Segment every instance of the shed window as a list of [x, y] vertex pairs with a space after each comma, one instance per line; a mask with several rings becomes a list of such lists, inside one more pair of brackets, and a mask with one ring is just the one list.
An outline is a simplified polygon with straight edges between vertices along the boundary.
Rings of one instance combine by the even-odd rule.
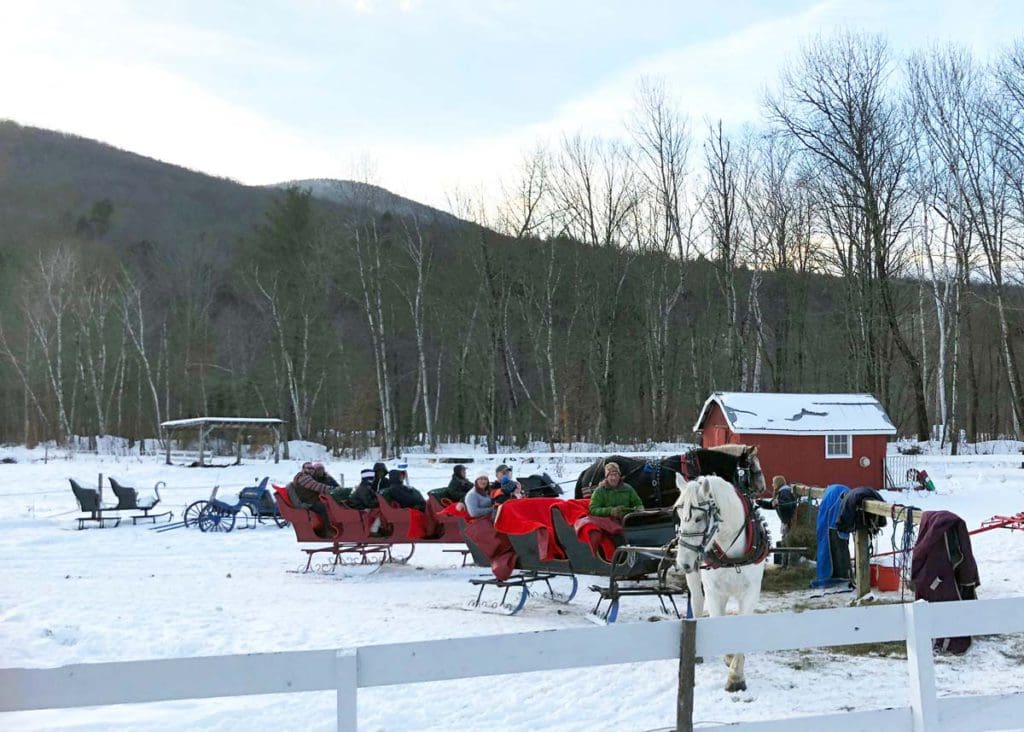
[[833, 435], [826, 435], [825, 454], [826, 458], [852, 458], [852, 435], [846, 434]]

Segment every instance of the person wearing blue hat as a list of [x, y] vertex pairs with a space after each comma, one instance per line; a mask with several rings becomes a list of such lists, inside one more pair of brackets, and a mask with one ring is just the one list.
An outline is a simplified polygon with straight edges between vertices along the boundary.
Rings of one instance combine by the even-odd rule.
[[496, 469], [496, 481], [492, 485], [491, 495], [493, 502], [497, 505], [514, 498], [521, 498], [523, 493], [522, 488], [520, 483], [512, 478], [512, 468], [505, 464], [501, 464]]

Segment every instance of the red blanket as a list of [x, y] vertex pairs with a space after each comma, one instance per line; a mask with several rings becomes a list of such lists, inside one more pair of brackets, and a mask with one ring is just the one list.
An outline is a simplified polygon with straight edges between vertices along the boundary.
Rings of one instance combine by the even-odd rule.
[[565, 558], [565, 554], [555, 539], [555, 534], [551, 519], [551, 506], [564, 502], [559, 498], [526, 498], [506, 502], [500, 506], [495, 523], [496, 530], [505, 534], [523, 535], [536, 531], [538, 544], [539, 556], [542, 561], [548, 561]]
[[459, 517], [467, 520], [468, 522], [473, 520], [465, 509], [464, 503], [451, 503], [438, 512], [438, 515]]
[[479, 518], [468, 523], [463, 531], [466, 539], [476, 545], [484, 555], [490, 559], [492, 572], [498, 580], [507, 580], [515, 569], [516, 556], [506, 534], [497, 532], [490, 518]]
[[612, 519], [603, 517], [596, 517], [587, 515], [577, 519], [573, 525], [578, 537], [590, 546], [595, 555], [601, 557], [610, 562], [612, 558], [617, 545], [614, 538], [623, 534], [623, 529], [621, 525]]

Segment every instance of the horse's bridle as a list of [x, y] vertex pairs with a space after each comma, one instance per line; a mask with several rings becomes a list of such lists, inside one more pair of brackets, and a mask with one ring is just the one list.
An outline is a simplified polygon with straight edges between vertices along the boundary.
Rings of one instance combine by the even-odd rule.
[[[681, 523], [677, 528], [676, 534], [678, 546], [688, 549], [696, 553], [696, 567], [700, 567], [711, 543], [717, 534], [721, 523], [721, 516], [719, 508], [715, 502], [710, 500], [704, 503], [690, 504], [688, 521], [692, 521], [694, 512], [699, 512], [703, 514], [706, 522], [704, 530], [700, 532], [689, 532], [681, 530]], [[699, 536], [700, 543], [694, 543], [685, 539]]]
[[743, 455], [743, 463], [737, 462], [736, 475], [736, 483], [738, 488], [749, 495], [754, 492], [753, 480], [759, 476], [763, 476], [763, 471], [753, 466], [749, 455]]

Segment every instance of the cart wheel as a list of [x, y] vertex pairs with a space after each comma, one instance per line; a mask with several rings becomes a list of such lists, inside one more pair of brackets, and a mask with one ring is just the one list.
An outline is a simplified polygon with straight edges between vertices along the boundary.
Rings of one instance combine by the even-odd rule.
[[229, 532], [234, 528], [235, 514], [224, 511], [212, 505], [207, 505], [200, 514], [198, 522], [200, 530], [204, 532]]
[[208, 506], [209, 502], [205, 500], [199, 500], [188, 505], [183, 514], [184, 527], [189, 527], [196, 526], [200, 515], [204, 508]]

